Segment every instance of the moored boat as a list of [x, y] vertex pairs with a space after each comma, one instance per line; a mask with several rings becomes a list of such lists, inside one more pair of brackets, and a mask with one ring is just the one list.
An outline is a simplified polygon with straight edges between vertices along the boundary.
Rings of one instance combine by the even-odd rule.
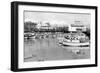
[[81, 43], [76, 43], [70, 42], [72, 43], [66, 42], [62, 42], [63, 45], [70, 46], [89, 46], [89, 42]]
[[88, 35], [87, 37], [84, 33], [70, 33], [65, 36], [61, 38], [62, 37], [58, 38], [60, 44], [64, 45], [65, 46], [89, 46], [90, 42], [89, 41]]

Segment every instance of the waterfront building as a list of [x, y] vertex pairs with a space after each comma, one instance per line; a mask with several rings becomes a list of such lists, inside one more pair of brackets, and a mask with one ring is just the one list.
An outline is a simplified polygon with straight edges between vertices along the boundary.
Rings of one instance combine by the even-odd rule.
[[85, 32], [86, 30], [86, 26], [82, 25], [80, 21], [75, 21], [75, 24], [73, 24], [69, 25], [68, 31], [75, 32], [79, 32], [77, 31], [81, 32]]

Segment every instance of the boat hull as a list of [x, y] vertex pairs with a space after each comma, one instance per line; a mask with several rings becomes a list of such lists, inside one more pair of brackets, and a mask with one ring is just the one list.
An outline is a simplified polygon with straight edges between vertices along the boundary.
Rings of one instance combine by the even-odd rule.
[[63, 42], [61, 43], [60, 41], [60, 45], [61, 44], [65, 46], [89, 46], [89, 42], [82, 43], [78, 43], [68, 42]]

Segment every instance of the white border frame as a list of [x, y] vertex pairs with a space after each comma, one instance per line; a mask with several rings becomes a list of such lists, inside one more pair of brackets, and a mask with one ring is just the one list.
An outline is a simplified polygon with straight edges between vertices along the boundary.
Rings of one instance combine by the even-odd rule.
[[[80, 65], [84, 65], [84, 64], [86, 65], [91, 64], [95, 64], [95, 41], [94, 43], [95, 39], [95, 29], [94, 31], [95, 27], [95, 8], [94, 10], [92, 9], [75, 8], [69, 8], [65, 7], [67, 8], [54, 7], [40, 6], [31, 6], [23, 5], [19, 5], [18, 8], [18, 22], [19, 20], [18, 25], [19, 25], [18, 30], [18, 36], [19, 34], [18, 39], [19, 37], [18, 41], [19, 39], [18, 46], [19, 44], [18, 49], [18, 68], [32, 68], [41, 67], [45, 67], [60, 66], [65, 66]], [[56, 61], [52, 61], [38, 62], [24, 62], [24, 51], [23, 53], [24, 49], [23, 47], [24, 41], [23, 43], [24, 39], [23, 36], [24, 30], [23, 32], [24, 28], [23, 17], [23, 12], [24, 10], [28, 10], [31, 11], [29, 10], [36, 11], [47, 11], [62, 12], [66, 12], [81, 13], [90, 13], [91, 15], [91, 26], [90, 24], [91, 30], [91, 43], [90, 47], [93, 47], [91, 48], [90, 48], [91, 56], [90, 54], [91, 58], [90, 59], [86, 59], [82, 60], [83, 59], [75, 60], [70, 60]]]

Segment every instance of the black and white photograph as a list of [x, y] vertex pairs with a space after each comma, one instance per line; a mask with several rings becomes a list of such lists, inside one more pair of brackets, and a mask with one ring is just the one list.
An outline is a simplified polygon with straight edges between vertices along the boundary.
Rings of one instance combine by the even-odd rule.
[[11, 16], [11, 38], [12, 36], [11, 41], [12, 41], [11, 46], [11, 70], [14, 71], [24, 71], [37, 70], [56, 69], [70, 68], [85, 67], [92, 67], [97, 66], [97, 7], [95, 6], [68, 5], [62, 4], [57, 4], [41, 3], [21, 2], [12, 2]]
[[91, 39], [90, 34], [91, 36], [90, 31], [91, 31], [90, 27], [91, 21], [90, 23], [91, 15], [92, 14], [86, 13], [78, 13], [64, 12], [66, 13], [60, 12], [53, 12], [39, 11], [41, 12], [35, 11], [24, 11], [24, 62], [44, 61], [61, 60], [67, 60], [84, 59], [89, 59], [90, 57], [90, 42], [91, 44], [90, 37]]

